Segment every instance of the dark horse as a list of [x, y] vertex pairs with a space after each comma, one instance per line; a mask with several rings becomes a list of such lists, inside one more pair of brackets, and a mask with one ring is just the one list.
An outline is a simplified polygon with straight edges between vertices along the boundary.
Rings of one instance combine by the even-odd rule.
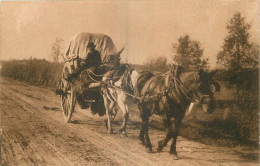
[[151, 72], [143, 72], [139, 77], [136, 84], [135, 90], [135, 94], [141, 98], [139, 101], [139, 106], [142, 123], [139, 138], [149, 151], [152, 151], [152, 146], [149, 138], [148, 129], [148, 124], [149, 118], [152, 114], [156, 114], [162, 116], [163, 124], [166, 129], [166, 137], [158, 142], [158, 146], [157, 151], [160, 152], [167, 144], [170, 139], [173, 138], [173, 141], [170, 147], [170, 153], [177, 157], [176, 146], [176, 142], [179, 131], [180, 126], [184, 117], [186, 111], [192, 102], [196, 102], [200, 104], [205, 112], [212, 113], [214, 109], [214, 101], [213, 92], [220, 89], [218, 83], [214, 82], [213, 79], [215, 72], [206, 72], [202, 70], [198, 72], [182, 72], [177, 75], [170, 71], [164, 74], [151, 74]]

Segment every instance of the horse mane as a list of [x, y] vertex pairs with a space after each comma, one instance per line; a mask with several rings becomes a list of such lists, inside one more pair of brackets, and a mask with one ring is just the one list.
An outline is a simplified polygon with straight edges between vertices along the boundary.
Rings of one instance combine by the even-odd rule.
[[196, 75], [197, 77], [198, 72], [194, 71], [182, 71], [184, 72], [180, 73], [179, 77], [180, 81], [185, 85], [188, 86], [194, 82]]
[[122, 89], [127, 91], [129, 93], [133, 94], [134, 92], [133, 87], [131, 87], [132, 85], [132, 83], [128, 82], [132, 80], [131, 79], [130, 77], [133, 70], [134, 70], [129, 64], [125, 63], [126, 64], [122, 64], [120, 67], [119, 72], [121, 78], [122, 84]]
[[117, 75], [115, 76], [120, 76], [128, 69], [133, 69], [129, 64], [125, 63], [123, 64], [121, 64], [116, 73]]
[[126, 64], [121, 64], [116, 70], [115, 68], [115, 73], [113, 75], [114, 80], [113, 78], [113, 80], [114, 82], [120, 79], [120, 77], [124, 74], [126, 70], [131, 69], [129, 70], [133, 70], [131, 66], [129, 64], [125, 63]]

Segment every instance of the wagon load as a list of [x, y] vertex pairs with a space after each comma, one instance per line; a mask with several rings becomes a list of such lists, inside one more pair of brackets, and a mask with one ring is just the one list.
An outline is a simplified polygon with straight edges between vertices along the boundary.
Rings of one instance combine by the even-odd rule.
[[[82, 32], [74, 36], [70, 44], [66, 53], [66, 59], [70, 59], [69, 60], [77, 58], [82, 59], [86, 59], [86, 56], [88, 53], [86, 48], [89, 42], [93, 42], [94, 43], [96, 47], [95, 48], [101, 55], [101, 59], [103, 63], [108, 63], [116, 57], [113, 57], [117, 55], [117, 50], [112, 40], [109, 36], [103, 34], [87, 33]], [[77, 64], [74, 64], [76, 68], [77, 66], [78, 68]]]

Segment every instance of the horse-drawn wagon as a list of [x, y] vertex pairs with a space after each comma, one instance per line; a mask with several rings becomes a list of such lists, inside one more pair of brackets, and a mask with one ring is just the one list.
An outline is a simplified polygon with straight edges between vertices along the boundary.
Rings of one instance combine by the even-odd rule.
[[[97, 34], [82, 33], [74, 37], [64, 58], [66, 62], [63, 69], [60, 89], [59, 89], [65, 121], [69, 123], [77, 100], [79, 104], [86, 103], [90, 104], [91, 111], [96, 111], [100, 115], [107, 114], [107, 125], [108, 133], [113, 133], [111, 122], [116, 114], [116, 109], [120, 109], [123, 113], [124, 118], [120, 132], [126, 133], [126, 127], [129, 114], [129, 110], [135, 103], [138, 107], [142, 121], [139, 138], [149, 151], [152, 151], [152, 145], [148, 134], [149, 124], [149, 119], [152, 114], [161, 115], [167, 132], [166, 137], [158, 142], [157, 151], [161, 151], [167, 144], [169, 140], [173, 138], [170, 148], [170, 153], [177, 156], [176, 146], [176, 142], [179, 130], [181, 124], [187, 109], [191, 104], [196, 103], [200, 105], [205, 112], [210, 113], [214, 112], [214, 98], [213, 93], [220, 90], [220, 86], [214, 79], [215, 71], [208, 72], [203, 70], [195, 71], [183, 71], [182, 67], [172, 68], [168, 72], [155, 74], [149, 71], [140, 71], [133, 69], [129, 64], [119, 64], [121, 50], [118, 54], [112, 41], [108, 36]], [[82, 67], [80, 63], [86, 54], [86, 47], [90, 41], [97, 45], [96, 49], [101, 53], [102, 64], [106, 66], [114, 66], [115, 71], [112, 77], [102, 76], [112, 67], [105, 68], [98, 73], [88, 69], [86, 73], [88, 79], [84, 79], [93, 81], [85, 87], [75, 88], [76, 86], [75, 79], [70, 79], [71, 75], [75, 74], [75, 71], [79, 71]], [[87, 90], [82, 92], [84, 88]]]
[[[75, 35], [71, 41], [65, 56], [63, 57], [65, 62], [62, 73], [60, 86], [56, 93], [60, 95], [61, 100], [61, 104], [65, 122], [70, 122], [73, 113], [75, 108], [76, 102], [82, 107], [80, 108], [86, 108], [90, 107], [92, 113], [97, 113], [101, 116], [105, 114], [105, 109], [103, 99], [101, 92], [101, 88], [100, 84], [102, 79], [103, 74], [110, 70], [118, 64], [120, 60], [120, 52], [118, 53], [116, 48], [112, 40], [109, 36], [102, 34], [84, 33], [80, 33]], [[101, 54], [102, 65], [97, 73], [93, 72], [93, 70], [85, 68], [84, 65], [85, 60], [88, 53], [87, 46], [90, 42], [94, 43], [96, 50]], [[89, 83], [85, 86], [83, 81], [81, 78], [82, 74], [89, 75], [85, 79], [87, 78]], [[115, 109], [113, 117], [117, 114]], [[81, 84], [79, 85], [80, 80]]]

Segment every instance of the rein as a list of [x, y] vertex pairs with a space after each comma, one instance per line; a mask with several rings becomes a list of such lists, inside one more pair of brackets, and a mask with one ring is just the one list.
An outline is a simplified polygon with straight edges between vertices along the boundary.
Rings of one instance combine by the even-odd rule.
[[[177, 92], [179, 88], [181, 90], [181, 91], [190, 102], [194, 102], [199, 103], [200, 101], [199, 97], [197, 97], [197, 96], [194, 92], [194, 90], [195, 86], [194, 85], [197, 79], [198, 75], [197, 73], [196, 76], [194, 80], [193, 79], [192, 87], [193, 87], [190, 91], [188, 88], [187, 89], [180, 79], [174, 76], [175, 77], [174, 79], [174, 83], [175, 87], [178, 87], [178, 89], [176, 89]], [[173, 87], [169, 87], [172, 89], [173, 89]]]
[[[98, 77], [102, 77], [106, 74], [100, 75], [96, 74], [92, 71], [89, 69], [87, 70], [89, 78], [93, 81], [97, 83], [102, 83], [102, 81], [97, 80], [90, 75], [90, 73], [95, 76]], [[108, 78], [111, 80], [120, 78], [122, 76], [119, 76], [117, 77]]]
[[[193, 103], [202, 103], [203, 101], [203, 99], [208, 98], [211, 96], [207, 94], [201, 95], [201, 97], [198, 97], [197, 93], [196, 95], [194, 91], [195, 85], [195, 83], [198, 77], [199, 72], [198, 74], [197, 72], [195, 79], [193, 80], [192, 87], [194, 87], [190, 90], [187, 88], [185, 86], [178, 78], [174, 79], [175, 80], [175, 84], [176, 88], [178, 86], [179, 88], [189, 101]], [[187, 92], [184, 92], [185, 91]]]
[[[124, 93], [138, 101], [139, 103], [143, 103], [147, 102], [156, 101], [160, 100], [163, 96], [167, 96], [169, 93], [173, 92], [174, 87], [178, 87], [179, 88], [175, 90], [178, 91], [178, 89], [180, 89], [187, 99], [192, 102], [195, 100], [196, 102], [200, 101], [198, 100], [198, 96], [197, 98], [193, 92], [193, 96], [190, 96], [189, 92], [190, 92], [184, 85], [177, 77], [173, 76], [174, 78], [171, 79], [171, 82], [174, 82], [174, 86], [170, 86], [168, 89], [160, 93], [158, 93], [154, 95], [148, 95], [150, 86], [151, 85], [153, 81], [151, 81], [148, 89], [143, 96], [139, 97], [134, 95], [134, 94], [129, 93], [122, 89], [122, 88], [120, 85], [119, 87], [112, 84], [108, 84], [108, 86], [118, 89], [124, 92]], [[134, 90], [133, 85], [130, 83], [128, 81], [129, 71], [127, 76], [127, 78], [125, 81], [127, 85], [132, 89], [130, 90]], [[197, 76], [196, 77], [193, 83], [195, 83]], [[191, 98], [193, 97], [194, 99]], [[171, 85], [171, 83], [169, 84]]]
[[153, 81], [150, 82], [149, 87], [143, 96], [139, 97], [126, 91], [122, 86], [128, 86], [133, 92], [134, 90], [134, 88], [131, 80], [130, 78], [131, 83], [129, 82], [130, 70], [128, 70], [127, 73], [125, 73], [123, 74], [125, 78], [122, 83], [121, 86], [116, 86], [110, 83], [104, 83], [109, 87], [110, 87], [121, 90], [122, 91], [127, 95], [133, 98], [139, 102], [140, 103], [150, 102], [154, 102], [159, 100], [163, 97], [165, 96], [169, 96], [170, 93], [174, 93], [173, 91], [175, 90], [180, 95], [181, 92], [187, 99], [188, 100], [193, 103], [201, 103], [201, 102], [204, 97], [208, 97], [208, 95], [203, 95], [202, 98], [199, 97], [194, 93], [195, 83], [198, 77], [198, 72], [196, 75], [191, 86], [193, 87], [190, 91], [183, 83], [180, 79], [171, 73], [170, 77], [169, 88], [166, 90], [160, 93], [158, 93], [154, 95], [149, 95], [148, 92], [149, 94], [150, 85], [151, 85]]
[[89, 69], [87, 69], [87, 71], [97, 77], [103, 77], [104, 75], [105, 74], [101, 75], [95, 74], [94, 72]]

